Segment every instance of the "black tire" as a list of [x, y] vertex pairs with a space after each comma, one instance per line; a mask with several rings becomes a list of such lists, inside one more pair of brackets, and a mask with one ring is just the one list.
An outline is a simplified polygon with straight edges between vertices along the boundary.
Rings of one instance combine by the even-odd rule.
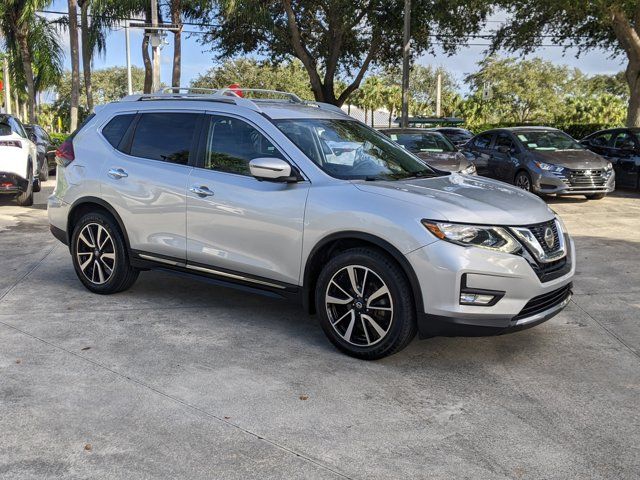
[[33, 178], [33, 174], [32, 165], [29, 163], [28, 168], [27, 190], [21, 193], [16, 196], [16, 201], [19, 206], [33, 206], [33, 195], [34, 191]]
[[585, 197], [589, 200], [599, 200], [605, 198], [606, 194], [607, 193], [595, 193], [597, 194], [593, 194], [585, 195]]
[[[127, 248], [122, 234], [117, 223], [110, 214], [98, 211], [85, 214], [76, 224], [73, 231], [71, 241], [71, 251], [74, 268], [79, 279], [88, 290], [98, 294], [112, 294], [126, 290], [132, 286], [139, 274], [139, 270], [132, 267], [129, 262]], [[98, 268], [105, 274], [109, 275], [104, 282], [100, 284], [100, 272], [96, 269], [95, 282], [91, 278], [89, 267], [85, 267], [84, 273], [78, 258], [95, 259], [96, 255], [86, 252], [91, 250], [81, 239], [81, 233], [86, 232], [85, 226], [92, 229], [102, 227], [109, 235], [112, 247], [105, 247], [105, 251], [98, 256], [103, 259], [104, 253], [113, 253], [115, 257], [112, 263], [109, 259], [109, 266], [103, 261], [99, 267], [93, 265], [91, 270]], [[111, 273], [107, 272], [111, 266]], [[96, 244], [94, 235], [94, 245]]]
[[49, 168], [47, 158], [46, 160], [46, 156], [43, 160], [41, 169], [39, 173], [39, 178], [41, 182], [43, 182], [48, 181], [49, 177]]
[[[417, 330], [415, 305], [410, 285], [404, 273], [394, 260], [382, 252], [372, 248], [353, 248], [339, 254], [330, 260], [323, 268], [317, 280], [315, 292], [315, 302], [320, 324], [330, 341], [340, 350], [349, 355], [360, 359], [371, 360], [379, 359], [399, 352], [413, 339]], [[328, 296], [333, 297], [334, 280], [339, 281], [341, 274], [350, 278], [348, 269], [353, 266], [361, 271], [360, 275], [356, 274], [356, 283], [362, 282], [364, 286], [362, 295], [356, 295], [353, 302], [347, 305], [327, 303]], [[343, 335], [338, 329], [345, 328], [345, 324], [334, 320], [337, 327], [332, 326], [332, 318], [341, 315], [335, 311], [338, 307], [352, 310], [354, 314], [348, 313], [346, 330]], [[372, 289], [377, 292], [381, 289], [380, 285], [386, 286], [389, 293], [388, 298], [378, 297], [373, 301]], [[383, 336], [378, 334], [372, 323], [362, 317], [376, 320], [376, 327], [386, 331]], [[375, 306], [374, 302], [380, 301], [385, 303]], [[384, 309], [389, 310], [390, 306], [392, 311], [385, 313]], [[348, 334], [351, 341], [346, 340]], [[349, 331], [348, 323], [352, 325]]]
[[533, 193], [533, 186], [532, 182], [531, 177], [526, 171], [522, 170], [517, 173], [514, 179], [514, 185], [526, 191]]

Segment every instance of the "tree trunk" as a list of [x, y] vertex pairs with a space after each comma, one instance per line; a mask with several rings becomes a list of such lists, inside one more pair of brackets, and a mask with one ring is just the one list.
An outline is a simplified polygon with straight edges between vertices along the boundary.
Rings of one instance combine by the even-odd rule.
[[152, 74], [152, 64], [149, 52], [149, 39], [148, 35], [145, 35], [142, 42], [142, 54], [145, 71], [144, 80], [143, 93], [147, 94], [151, 93], [152, 85], [153, 81]]
[[[640, 37], [637, 31], [631, 24], [625, 13], [617, 7], [613, 7], [611, 19], [614, 33], [620, 45], [627, 55], [628, 63], [625, 75], [629, 88], [630, 96], [629, 100], [626, 124], [627, 127], [640, 127]], [[638, 8], [638, 16], [640, 16], [640, 5]]]
[[640, 64], [636, 61], [629, 61], [627, 68], [625, 72], [625, 77], [628, 83], [630, 96], [629, 98], [626, 122], [627, 127], [640, 127]]
[[79, 49], [78, 34], [77, 11], [77, 0], [68, 0], [69, 22], [70, 50], [72, 71], [71, 82], [71, 88], [70, 127], [71, 133], [77, 128], [78, 122], [79, 85]]
[[[16, 35], [22, 61], [23, 72], [27, 86], [28, 100], [27, 98], [28, 112], [28, 123], [36, 123], [35, 106], [35, 87], [31, 53], [27, 38], [26, 25], [20, 25], [17, 30]], [[23, 122], [25, 119], [23, 115]]]
[[88, 16], [89, 0], [83, 0], [80, 5], [81, 11], [81, 16], [82, 64], [84, 77], [85, 91], [87, 102], [87, 110], [90, 114], [93, 110], [94, 104], [93, 100], [91, 74], [92, 62], [92, 45], [90, 45], [90, 40]]
[[179, 26], [180, 30], [174, 31], [173, 67], [172, 72], [172, 87], [180, 87], [181, 79], [181, 35], [182, 31], [181, 8], [181, 0], [172, 0], [171, 5], [171, 20], [173, 24]]

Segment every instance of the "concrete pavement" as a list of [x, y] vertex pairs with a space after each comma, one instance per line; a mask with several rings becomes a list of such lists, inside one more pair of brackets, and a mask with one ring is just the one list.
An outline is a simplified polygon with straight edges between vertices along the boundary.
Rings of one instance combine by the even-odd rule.
[[0, 479], [35, 478], [341, 478], [364, 479], [417, 478], [483, 478], [638, 478], [640, 461], [640, 196], [618, 193], [603, 200], [551, 199], [552, 208], [561, 214], [577, 243], [578, 269], [573, 302], [563, 313], [541, 326], [515, 334], [488, 338], [439, 338], [413, 342], [404, 352], [378, 362], [362, 362], [339, 354], [325, 338], [315, 320], [295, 305], [156, 272], [144, 272], [131, 290], [114, 296], [96, 296], [85, 290], [75, 276], [67, 249], [49, 235], [43, 194], [38, 195], [34, 208], [21, 208], [0, 196]]

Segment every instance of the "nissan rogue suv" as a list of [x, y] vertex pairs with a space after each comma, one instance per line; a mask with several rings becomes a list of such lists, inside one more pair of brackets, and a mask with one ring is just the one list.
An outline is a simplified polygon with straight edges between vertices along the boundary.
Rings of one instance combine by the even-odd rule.
[[570, 301], [575, 264], [574, 245], [560, 219], [536, 196], [501, 182], [475, 176], [432, 170], [425, 162], [381, 134], [330, 105], [304, 102], [289, 94], [265, 98], [258, 92], [244, 91], [245, 99], [228, 90], [202, 93], [180, 92], [132, 96], [100, 108], [57, 152], [58, 172], [56, 189], [47, 202], [51, 232], [68, 246], [78, 279], [92, 292], [109, 295], [130, 288], [141, 270], [160, 268], [212, 278], [224, 283], [300, 301], [310, 314], [315, 312], [328, 339], [343, 352], [361, 359], [376, 359], [400, 351], [414, 336], [499, 334], [536, 325], [556, 315]]

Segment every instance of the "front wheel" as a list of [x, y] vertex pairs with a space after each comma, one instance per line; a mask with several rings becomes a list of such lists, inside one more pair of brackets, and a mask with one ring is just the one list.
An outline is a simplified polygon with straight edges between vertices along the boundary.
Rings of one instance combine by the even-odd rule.
[[329, 339], [338, 349], [351, 356], [362, 359], [372, 360], [382, 358], [402, 350], [414, 337], [417, 329], [415, 307], [409, 283], [403, 271], [392, 259], [377, 250], [366, 248], [354, 248], [341, 253], [329, 261], [319, 275], [315, 292], [316, 308], [321, 326]]
[[134, 283], [138, 276], [139, 271], [130, 265], [124, 239], [115, 221], [109, 214], [99, 212], [85, 214], [75, 226], [71, 240], [73, 264], [78, 277], [85, 287], [92, 292], [100, 294], [111, 294], [126, 290]]
[[532, 181], [530, 175], [524, 171], [519, 171], [514, 180], [515, 186], [529, 192], [532, 192]]
[[606, 194], [607, 193], [595, 193], [597, 194], [593, 194], [585, 195], [585, 197], [589, 200], [599, 200], [605, 198]]

